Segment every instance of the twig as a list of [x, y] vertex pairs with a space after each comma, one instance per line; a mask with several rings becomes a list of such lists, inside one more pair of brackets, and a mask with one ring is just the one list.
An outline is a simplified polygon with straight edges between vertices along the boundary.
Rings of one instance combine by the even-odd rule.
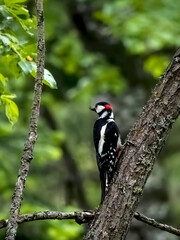
[[28, 174], [29, 170], [30, 163], [33, 158], [33, 148], [36, 141], [37, 135], [37, 126], [40, 109], [40, 104], [42, 89], [42, 84], [44, 72], [45, 47], [44, 27], [43, 8], [43, 0], [36, 0], [37, 19], [38, 37], [37, 63], [37, 76], [35, 81], [34, 92], [34, 97], [31, 116], [29, 127], [29, 133], [27, 139], [25, 143], [24, 150], [21, 160], [21, 164], [19, 170], [18, 179], [14, 191], [10, 212], [10, 218], [8, 222], [6, 236], [6, 240], [14, 240], [15, 238], [18, 226], [18, 222], [17, 222], [24, 191], [26, 178]]
[[[67, 212], [49, 211], [45, 211], [41, 212], [36, 212], [32, 214], [24, 214], [19, 216], [18, 221], [17, 219], [18, 224], [25, 222], [27, 222], [39, 220], [46, 220], [50, 219], [55, 220], [74, 219], [75, 219], [78, 224], [86, 223], [87, 222], [93, 219], [94, 217], [95, 212], [93, 211], [74, 212]], [[1, 221], [0, 219], [0, 229], [4, 228], [7, 226], [8, 222], [8, 220], [6, 220], [2, 219]]]
[[45, 211], [43, 212], [37, 212], [33, 214], [27, 214], [20, 216], [18, 221], [19, 223], [33, 221], [37, 220], [54, 219], [60, 220], [67, 219], [75, 219], [75, 221], [79, 224], [85, 223], [93, 219], [94, 217], [94, 211], [90, 211], [76, 212], [65, 212], [49, 211]]
[[173, 234], [179, 236], [180, 236], [180, 229], [177, 229], [173, 227], [166, 224], [164, 224], [160, 223], [155, 220], [151, 218], [149, 218], [138, 212], [136, 212], [134, 216], [135, 219], [136, 217], [136, 219], [145, 223], [149, 225], [162, 230]]
[[[42, 212], [36, 212], [32, 214], [26, 214], [20, 215], [17, 221], [19, 225], [20, 224], [26, 222], [34, 221], [39, 220], [49, 220], [47, 219], [55, 220], [74, 219], [79, 224], [86, 223], [93, 219], [96, 211], [71, 212], [67, 212], [49, 211], [44, 211]], [[145, 216], [142, 214], [138, 212], [136, 212], [134, 216], [134, 218], [149, 225], [162, 230], [178, 236], [180, 236], [180, 229], [175, 228], [166, 224], [164, 224], [160, 223], [155, 220]], [[0, 229], [4, 228], [8, 225], [8, 220], [0, 220]]]

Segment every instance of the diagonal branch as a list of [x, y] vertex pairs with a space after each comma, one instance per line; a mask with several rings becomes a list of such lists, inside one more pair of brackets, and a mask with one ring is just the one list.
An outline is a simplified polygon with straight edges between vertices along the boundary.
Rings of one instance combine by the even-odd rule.
[[[73, 212], [68, 212], [50, 211], [45, 211], [41, 212], [36, 212], [32, 214], [26, 214], [20, 215], [18, 220], [18, 224], [26, 222], [41, 220], [60, 220], [71, 219], [75, 219], [76, 222], [80, 224], [89, 222], [90, 221], [94, 218], [95, 212], [93, 211]], [[141, 221], [149, 225], [162, 230], [173, 234], [179, 236], [180, 236], [180, 230], [166, 224], [163, 224], [158, 222], [153, 219], [147, 217], [140, 213], [136, 212], [134, 216], [137, 220]], [[8, 220], [0, 220], [0, 229], [4, 228], [8, 225]]]
[[93, 220], [85, 240], [94, 240], [119, 239], [124, 240], [126, 237], [133, 217], [148, 178], [152, 171], [155, 161], [161, 150], [165, 142], [169, 132], [173, 124], [180, 114], [180, 48], [174, 56], [171, 63], [165, 72], [160, 81], [154, 90], [150, 99], [145, 107], [144, 107], [141, 115], [130, 132], [121, 156], [121, 160], [118, 167], [117, 166], [116, 178], [99, 210], [99, 214]]
[[30, 163], [33, 158], [33, 148], [36, 141], [37, 135], [37, 126], [40, 108], [40, 103], [42, 90], [44, 70], [45, 48], [44, 26], [43, 7], [43, 0], [36, 0], [37, 19], [38, 35], [38, 41], [37, 64], [37, 76], [35, 81], [34, 92], [34, 97], [31, 116], [29, 127], [29, 133], [25, 144], [18, 175], [18, 179], [14, 191], [10, 212], [10, 218], [8, 222], [6, 236], [6, 240], [14, 240], [15, 238], [18, 226], [18, 218], [19, 214], [24, 191], [26, 178], [28, 174], [29, 170]]

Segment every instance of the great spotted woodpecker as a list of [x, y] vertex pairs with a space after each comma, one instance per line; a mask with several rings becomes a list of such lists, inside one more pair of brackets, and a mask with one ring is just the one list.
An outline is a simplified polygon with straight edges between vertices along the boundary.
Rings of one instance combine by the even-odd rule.
[[96, 151], [96, 155], [97, 163], [99, 170], [101, 185], [101, 203], [102, 203], [104, 199], [108, 189], [108, 187], [113, 177], [114, 172], [115, 168], [120, 152], [122, 148], [121, 140], [119, 130], [114, 120], [114, 116], [111, 105], [109, 103], [105, 102], [99, 102], [94, 106], [96, 107], [90, 108], [91, 110], [96, 112], [99, 116], [94, 125], [93, 135], [94, 137], [94, 143]]

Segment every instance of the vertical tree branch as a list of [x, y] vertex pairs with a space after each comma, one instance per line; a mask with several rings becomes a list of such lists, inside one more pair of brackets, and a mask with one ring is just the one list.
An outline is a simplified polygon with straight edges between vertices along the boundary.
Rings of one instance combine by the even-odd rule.
[[10, 218], [8, 222], [6, 236], [6, 240], [14, 240], [15, 238], [18, 226], [18, 218], [23, 197], [23, 190], [24, 192], [26, 178], [28, 174], [31, 161], [33, 158], [33, 148], [37, 138], [37, 126], [40, 109], [40, 105], [42, 89], [43, 81], [44, 70], [45, 52], [45, 43], [44, 28], [43, 5], [43, 0], [36, 0], [37, 22], [38, 42], [37, 53], [37, 75], [35, 80], [34, 91], [34, 96], [32, 110], [29, 127], [29, 133], [25, 144], [18, 175], [18, 179], [14, 191], [10, 212]]

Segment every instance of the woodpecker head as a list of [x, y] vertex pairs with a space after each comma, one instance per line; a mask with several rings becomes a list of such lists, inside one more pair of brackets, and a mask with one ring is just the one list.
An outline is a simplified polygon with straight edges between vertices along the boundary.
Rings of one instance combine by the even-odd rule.
[[114, 118], [113, 111], [112, 113], [112, 108], [110, 104], [106, 102], [99, 102], [95, 104], [95, 107], [90, 107], [90, 110], [94, 111], [98, 114], [100, 118], [106, 118], [106, 117], [110, 118]]

